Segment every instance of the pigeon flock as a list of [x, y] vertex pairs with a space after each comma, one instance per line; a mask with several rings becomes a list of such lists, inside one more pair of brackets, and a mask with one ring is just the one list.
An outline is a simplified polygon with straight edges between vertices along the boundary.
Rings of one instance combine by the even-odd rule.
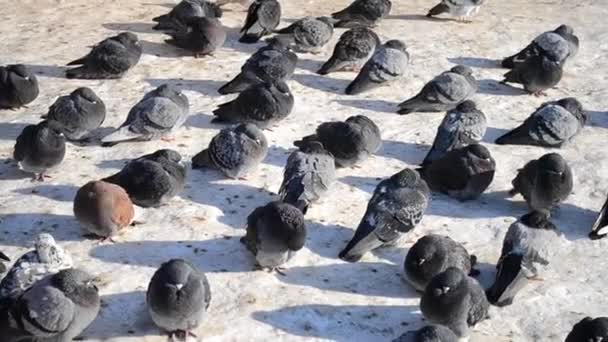
[[[397, 270], [406, 285], [419, 294], [419, 310], [424, 320], [419, 330], [396, 326], [393, 342], [446, 342], [467, 340], [480, 321], [500, 319], [500, 310], [518, 303], [518, 294], [552, 267], [561, 242], [558, 209], [576, 189], [576, 165], [560, 154], [560, 147], [573, 144], [590, 119], [584, 103], [573, 97], [549, 99], [531, 112], [526, 120], [494, 140], [496, 145], [531, 145], [545, 153], [536, 159], [528, 158], [511, 177], [509, 196], [524, 200], [528, 210], [504, 227], [505, 233], [491, 286], [485, 288], [478, 279], [482, 272], [474, 250], [467, 250], [467, 241], [457, 241], [445, 231], [421, 235], [418, 228], [433, 201], [479, 205], [498, 172], [501, 160], [492, 156], [485, 139], [492, 118], [474, 98], [481, 86], [473, 68], [462, 63], [424, 81], [422, 88], [394, 106], [392, 117], [371, 117], [354, 112], [346, 119], [312, 123], [311, 135], [290, 137], [294, 148], [289, 151], [273, 198], [251, 211], [241, 225], [247, 227], [239, 240], [255, 265], [250, 271], [262, 270], [289, 279], [289, 264], [310, 241], [307, 217], [311, 209], [341, 199], [330, 196], [338, 177], [372, 162], [383, 146], [383, 133], [377, 122], [407, 116], [440, 115], [434, 141], [415, 167], [407, 167], [377, 182], [358, 225], [344, 245], [335, 249], [333, 258], [354, 264], [388, 246], [407, 251]], [[391, 0], [357, 0], [327, 16], [298, 18], [282, 26], [283, 9], [279, 0], [182, 0], [163, 15], [146, 19], [154, 24], [152, 29], [168, 36], [164, 43], [198, 59], [212, 59], [227, 44], [258, 45], [236, 74], [214, 90], [221, 95], [235, 94], [211, 111], [210, 125], [216, 128], [211, 141], [197, 141], [198, 153], [187, 157], [168, 147], [127, 160], [121, 170], [100, 180], [91, 175], [73, 194], [73, 219], [81, 227], [83, 236], [102, 246], [117, 244], [130, 229], [145, 229], [146, 223], [138, 220], [138, 212], [171, 207], [177, 197], [190, 187], [188, 174], [201, 171], [245, 185], [250, 175], [258, 173], [273, 144], [266, 134], [279, 129], [298, 104], [298, 92], [291, 92], [290, 83], [305, 54], [328, 56], [314, 71], [323, 78], [332, 73], [350, 73], [353, 77], [340, 92], [353, 97], [403, 80], [416, 65], [416, 51], [397, 33], [387, 38], [374, 31], [392, 11]], [[53, 184], [61, 182], [62, 162], [73, 147], [84, 154], [88, 147], [99, 146], [108, 151], [161, 141], [171, 144], [194, 112], [193, 102], [180, 87], [170, 83], [159, 84], [141, 95], [118, 127], [107, 133], [101, 126], [111, 113], [94, 88], [106, 82], [120, 82], [140, 61], [145, 48], [136, 32], [121, 32], [90, 46], [87, 55], [68, 63], [63, 78], [99, 81], [65, 94], [57, 94], [39, 123], [25, 126], [14, 142], [11, 165], [32, 176], [33, 194], [52, 176]], [[77, 338], [106, 310], [99, 288], [122, 277], [114, 273], [111, 280], [87, 270], [48, 231], [36, 235], [32, 250], [20, 256], [0, 252], [0, 342], [67, 342]], [[212, 290], [236, 290], [211, 283], [194, 258], [165, 258], [148, 281], [145, 301], [150, 320], [171, 340], [197, 339], [196, 329], [209, 317], [223, 314], [214, 311]], [[579, 40], [573, 28], [565, 24], [537, 36], [520, 51], [497, 62], [496, 68], [508, 69], [496, 87], [520, 84], [522, 96], [542, 97], [565, 77], [583, 77], [566, 72], [579, 50]], [[46, 91], [28, 65], [16, 63], [0, 66], [0, 113], [24, 108]], [[438, 17], [450, 16], [464, 26], [481, 10], [493, 2], [481, 0], [442, 0], [420, 18], [441, 25]], [[556, 338], [567, 342], [608, 341], [608, 317], [588, 317], [583, 306], [568, 335]], [[591, 227], [583, 227], [592, 241], [608, 236], [608, 199]], [[221, 23], [227, 7], [247, 9], [237, 38]], [[368, 276], [369, 283], [386, 281]], [[203, 194], [211, 184], [197, 189]]]

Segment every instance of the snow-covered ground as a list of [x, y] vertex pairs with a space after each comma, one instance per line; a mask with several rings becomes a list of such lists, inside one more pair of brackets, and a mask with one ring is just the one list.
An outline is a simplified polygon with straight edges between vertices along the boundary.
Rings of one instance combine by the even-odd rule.
[[[321, 55], [302, 55], [290, 86], [297, 100], [293, 114], [267, 135], [271, 145], [268, 157], [248, 181], [226, 180], [215, 172], [190, 171], [186, 190], [162, 209], [137, 209], [138, 220], [146, 223], [129, 230], [113, 244], [84, 239], [72, 214], [72, 200], [78, 187], [90, 180], [105, 177], [119, 170], [127, 160], [163, 147], [176, 149], [189, 161], [221, 127], [210, 123], [212, 109], [232, 96], [218, 96], [217, 88], [235, 75], [244, 61], [260, 46], [236, 43], [245, 12], [236, 5], [221, 20], [229, 29], [229, 42], [212, 57], [195, 59], [163, 43], [164, 36], [151, 30], [151, 18], [167, 11], [171, 5], [162, 0], [40, 0], [2, 1], [0, 8], [0, 64], [23, 62], [39, 73], [41, 94], [27, 109], [0, 112], [0, 250], [15, 258], [28, 249], [37, 232], [51, 232], [72, 254], [77, 266], [108, 278], [101, 290], [103, 307], [97, 319], [82, 335], [85, 341], [164, 341], [146, 312], [145, 291], [152, 273], [164, 261], [177, 257], [190, 260], [206, 272], [212, 287], [212, 300], [207, 319], [195, 332], [205, 341], [297, 341], [302, 340], [386, 341], [423, 324], [418, 295], [399, 278], [407, 249], [419, 237], [430, 232], [450, 235], [478, 256], [482, 270], [481, 283], [490, 285], [503, 236], [510, 223], [528, 210], [521, 197], [506, 198], [517, 168], [549, 151], [542, 148], [493, 145], [494, 139], [526, 118], [541, 102], [575, 95], [589, 112], [589, 124], [573, 142], [559, 151], [573, 167], [576, 176], [574, 192], [553, 215], [565, 241], [544, 280], [525, 288], [512, 306], [492, 310], [492, 318], [476, 326], [471, 341], [560, 341], [583, 316], [608, 315], [607, 240], [592, 241], [585, 238], [608, 192], [608, 89], [608, 29], [606, 0], [487, 1], [472, 25], [443, 20], [426, 20], [422, 15], [435, 4], [432, 0], [394, 0], [392, 14], [376, 28], [382, 39], [400, 38], [408, 44], [412, 60], [408, 74], [396, 84], [358, 96], [341, 95], [354, 73], [319, 75], [313, 73], [330, 54], [341, 29]], [[352, 234], [379, 179], [420, 162], [431, 144], [442, 114], [395, 115], [396, 104], [416, 93], [426, 81], [457, 63], [471, 65], [482, 87], [475, 99], [489, 118], [489, 128], [484, 141], [498, 163], [494, 182], [479, 200], [462, 203], [436, 194], [420, 226], [398, 247], [381, 249], [353, 264], [342, 262], [336, 256]], [[305, 247], [290, 263], [285, 276], [253, 270], [253, 259], [240, 243], [248, 213], [272, 199], [280, 184], [284, 164], [294, 139], [312, 132], [323, 121], [348, 118], [351, 114], [367, 114], [382, 128], [383, 148], [360, 168], [339, 170], [339, 180], [325, 199], [310, 210], [307, 217], [308, 239]], [[69, 145], [65, 161], [45, 183], [34, 183], [11, 162], [13, 143], [24, 126], [38, 121], [55, 98], [81, 86], [91, 87], [107, 104], [108, 114], [104, 127], [120, 125], [129, 110], [148, 90], [164, 82], [183, 87], [191, 102], [191, 116], [172, 142], [125, 143], [111, 148]], [[538, 34], [564, 23], [571, 24], [582, 41], [579, 55], [567, 65], [563, 81], [544, 98], [538, 98], [495, 84], [506, 70], [496, 68], [496, 59], [512, 54]], [[85, 54], [91, 45], [122, 30], [134, 31], [142, 40], [144, 54], [139, 64], [122, 80], [104, 81], [68, 80], [62, 77], [66, 63]], [[283, 1], [283, 25], [305, 15], [326, 15], [347, 5], [348, 0]]]

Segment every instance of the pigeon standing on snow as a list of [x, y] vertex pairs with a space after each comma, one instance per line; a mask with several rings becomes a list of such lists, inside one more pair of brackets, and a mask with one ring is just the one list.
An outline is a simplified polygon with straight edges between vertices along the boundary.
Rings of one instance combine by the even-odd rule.
[[173, 31], [167, 33], [173, 38], [165, 40], [166, 43], [184, 49], [188, 50], [193, 52], [195, 58], [213, 54], [213, 52], [222, 47], [226, 39], [226, 31], [218, 19], [202, 17], [203, 18], [194, 18], [190, 19], [182, 26]]
[[425, 166], [442, 157], [449, 151], [472, 144], [480, 142], [485, 134], [487, 127], [487, 119], [484, 113], [476, 107], [475, 101], [467, 100], [458, 105], [455, 109], [449, 110], [438, 128], [432, 147], [423, 161], [421, 165]]
[[477, 91], [478, 86], [477, 82], [473, 76], [473, 72], [471, 68], [464, 66], [458, 65], [436, 77], [424, 86], [420, 92], [412, 98], [405, 101], [399, 105], [398, 114], [408, 114], [414, 112], [442, 112], [450, 110], [456, 107], [457, 105], [473, 96]]
[[81, 58], [68, 63], [68, 65], [82, 65], [66, 71], [66, 78], [95, 79], [112, 79], [121, 78], [127, 71], [138, 63], [142, 53], [142, 48], [139, 42], [137, 35], [129, 32], [124, 32], [106, 39], [95, 45], [87, 55]]
[[560, 147], [572, 139], [581, 131], [587, 120], [587, 115], [584, 111], [580, 102], [573, 98], [565, 98], [558, 101], [544, 103], [529, 117], [518, 127], [495, 140], [497, 144], [534, 145], [548, 147]]
[[38, 81], [34, 73], [30, 72], [25, 66], [21, 64], [14, 65], [0, 66], [0, 109], [16, 109], [22, 107], [36, 99], [39, 93]]
[[399, 337], [393, 340], [392, 342], [458, 342], [458, 337], [448, 328], [442, 325], [431, 324], [424, 327], [418, 330], [414, 331], [410, 331], [405, 333]]
[[242, 178], [249, 172], [256, 168], [259, 164], [266, 156], [268, 152], [268, 143], [264, 134], [256, 125], [248, 123], [222, 129], [217, 135], [213, 137], [207, 149], [204, 149], [192, 158], [192, 167], [195, 169], [210, 168], [219, 170], [227, 176], [231, 178]]
[[595, 222], [589, 235], [592, 240], [600, 239], [604, 237], [608, 234], [608, 197], [606, 201], [602, 207]]
[[272, 38], [283, 40], [288, 47], [294, 51], [304, 53], [311, 53], [316, 54], [320, 53], [322, 49], [330, 40], [333, 34], [333, 25], [330, 18], [326, 17], [312, 18], [314, 17], [307, 17], [297, 21], [285, 28], [275, 31], [278, 35]]
[[527, 59], [504, 75], [504, 79], [500, 82], [503, 84], [512, 83], [522, 84], [525, 91], [536, 96], [546, 95], [544, 91], [557, 85], [561, 80], [563, 73], [563, 68], [556, 56], [550, 56], [544, 55], [533, 56]]
[[247, 231], [245, 236], [240, 240], [255, 257], [259, 267], [266, 269], [275, 270], [281, 274], [283, 270], [279, 267], [285, 263], [299, 250], [303, 248], [306, 240], [306, 230], [304, 217], [302, 212], [297, 208], [290, 204], [276, 201], [255, 209], [247, 218]]
[[599, 342], [608, 340], [608, 317], [598, 317], [594, 319], [590, 317], [586, 317], [574, 325], [572, 330], [566, 338], [565, 342], [578, 342], [582, 341], [591, 342]]
[[13, 156], [14, 160], [18, 162], [20, 168], [24, 171], [34, 174], [34, 180], [43, 181], [47, 171], [51, 170], [57, 167], [64, 159], [66, 150], [66, 141], [65, 137], [56, 124], [45, 120], [36, 125], [30, 125], [26, 126], [16, 140]]
[[378, 183], [373, 195], [369, 202], [365, 213], [353, 237], [344, 249], [340, 252], [339, 257], [347, 262], [356, 262], [366, 253], [378, 247], [396, 242], [399, 237], [415, 228], [421, 220], [430, 200], [429, 190], [425, 182], [415, 170], [405, 169]]
[[447, 13], [458, 18], [461, 21], [467, 21], [466, 17], [467, 18], [478, 13], [481, 6], [486, 0], [441, 0], [441, 2], [430, 10], [429, 11], [426, 16], [429, 17], [433, 17], [440, 14]]
[[184, 189], [186, 177], [186, 169], [181, 161], [182, 157], [178, 152], [168, 149], [162, 149], [155, 152], [130, 161], [121, 171], [102, 180], [120, 186], [128, 193], [132, 202], [137, 205], [143, 207], [158, 207], [166, 203], [173, 197]]
[[305, 137], [301, 140], [293, 142], [295, 146], [299, 147], [304, 145], [311, 141], [319, 141], [324, 147], [328, 151], [334, 156], [337, 167], [349, 167], [354, 166], [358, 163], [363, 161], [380, 149], [382, 143], [379, 127], [368, 117], [361, 115], [349, 117], [345, 122], [329, 122], [323, 123], [317, 127], [316, 134]]
[[360, 26], [371, 27], [375, 26], [384, 18], [389, 15], [392, 5], [391, 0], [356, 0], [344, 9], [338, 12], [332, 13], [332, 17], [338, 21], [333, 26], [344, 28], [352, 28]]
[[280, 22], [281, 16], [281, 4], [276, 0], [257, 0], [250, 5], [244, 25], [240, 31], [242, 35], [238, 42], [249, 44], [258, 42], [260, 38], [271, 33], [277, 27]]
[[346, 70], [356, 71], [358, 72], [374, 53], [377, 47], [381, 45], [380, 39], [376, 33], [370, 29], [365, 27], [357, 27], [347, 31], [341, 35], [335, 47], [332, 55], [328, 61], [324, 63], [322, 67], [317, 72], [318, 74], [325, 75], [332, 72]]
[[211, 3], [204, 0], [182, 0], [168, 13], [151, 19], [159, 24], [153, 27], [154, 30], [172, 31], [179, 30], [184, 25], [194, 18], [199, 18], [203, 17], [212, 18], [218, 18], [222, 16], [222, 11], [218, 4]]
[[211, 300], [210, 286], [205, 274], [190, 263], [181, 259], [173, 259], [161, 265], [161, 266], [154, 274], [149, 284], [146, 297], [149, 312], [152, 319], [158, 327], [169, 333], [170, 338], [176, 337], [184, 341], [190, 336], [197, 337], [192, 331], [202, 323]]
[[389, 84], [402, 77], [405, 73], [406, 68], [409, 63], [409, 55], [405, 43], [399, 40], [390, 40], [378, 48], [372, 56], [365, 64], [357, 76], [346, 88], [345, 93], [349, 95], [359, 94], [382, 85]]

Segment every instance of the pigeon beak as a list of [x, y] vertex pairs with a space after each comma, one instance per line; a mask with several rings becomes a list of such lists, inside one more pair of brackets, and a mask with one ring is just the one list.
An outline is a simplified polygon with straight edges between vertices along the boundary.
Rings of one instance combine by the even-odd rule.
[[445, 294], [450, 291], [450, 287], [446, 286], [445, 286], [441, 288], [443, 289], [442, 290], [443, 294]]
[[179, 292], [183, 287], [185, 285], [181, 284], [175, 284], [174, 286], [176, 287]]
[[418, 266], [422, 265], [422, 264], [427, 260], [423, 258], [418, 261]]

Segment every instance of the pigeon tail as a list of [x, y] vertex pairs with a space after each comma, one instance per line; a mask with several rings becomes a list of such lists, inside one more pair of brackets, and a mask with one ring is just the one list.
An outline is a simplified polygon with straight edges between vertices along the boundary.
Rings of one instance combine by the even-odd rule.
[[442, 2], [443, 3], [441, 3], [430, 9], [426, 16], [426, 17], [430, 17], [445, 13], [449, 12], [451, 10], [450, 9], [447, 5]]
[[250, 86], [247, 78], [240, 72], [235, 78], [224, 85], [218, 89], [218, 93], [224, 95], [232, 93], [236, 93], [241, 92]]
[[340, 70], [343, 66], [342, 63], [339, 62], [338, 58], [333, 55], [332, 55], [328, 61], [324, 63], [321, 67], [317, 72], [317, 74], [324, 75], [328, 74], [332, 72]]
[[101, 139], [101, 142], [105, 144], [110, 144], [115, 143], [132, 140], [139, 138], [143, 135], [133, 132], [129, 128], [129, 126], [124, 126], [119, 128], [113, 132], [107, 135]]
[[524, 145], [533, 144], [532, 140], [529, 136], [524, 130], [520, 128], [515, 128], [517, 129], [512, 130], [501, 136], [495, 140], [495, 144], [502, 145]]
[[419, 101], [417, 97], [415, 97], [410, 99], [403, 102], [403, 103], [399, 104], [399, 109], [397, 113], [402, 115], [406, 115], [417, 111], [419, 106], [418, 103]]
[[357, 78], [349, 84], [345, 90], [345, 94], [350, 95], [356, 95], [362, 93], [371, 89], [375, 86], [374, 85], [367, 77], [363, 77], [357, 76]]

